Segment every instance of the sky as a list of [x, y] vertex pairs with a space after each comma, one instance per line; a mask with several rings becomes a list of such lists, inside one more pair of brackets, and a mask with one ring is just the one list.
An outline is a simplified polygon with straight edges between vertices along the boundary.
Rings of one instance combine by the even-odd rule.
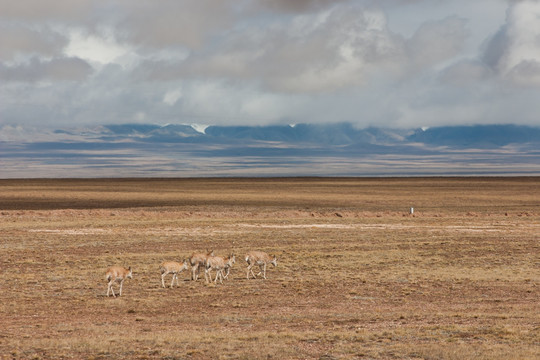
[[540, 0], [306, 0], [28, 0], [14, 1], [0, 0], [0, 126], [24, 126], [38, 128], [78, 127], [102, 124], [142, 123], [161, 124], [254, 125], [349, 122], [360, 128], [372, 126], [396, 128], [429, 127], [447, 125], [502, 124], [540, 125]]

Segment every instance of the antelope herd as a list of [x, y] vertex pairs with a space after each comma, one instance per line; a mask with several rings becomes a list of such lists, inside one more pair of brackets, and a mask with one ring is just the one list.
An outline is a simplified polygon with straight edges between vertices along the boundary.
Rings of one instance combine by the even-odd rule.
[[[216, 256], [213, 250], [205, 253], [194, 253], [188, 258], [183, 260], [181, 263], [173, 261], [167, 261], [160, 264], [159, 269], [161, 276], [161, 285], [165, 289], [165, 278], [168, 274], [172, 274], [172, 278], [170, 287], [173, 288], [175, 281], [179, 287], [178, 274], [191, 267], [191, 281], [197, 281], [201, 268], [205, 270], [205, 279], [206, 283], [212, 283], [212, 278], [211, 271], [217, 272], [213, 281], [216, 285], [218, 280], [223, 284], [223, 280], [228, 278], [231, 268], [236, 261], [234, 253], [226, 257]], [[277, 260], [276, 255], [272, 257], [266, 253], [261, 251], [250, 251], [245, 256], [245, 260], [248, 264], [247, 271], [247, 279], [250, 279], [250, 274], [255, 278], [260, 275], [266, 280], [266, 272], [267, 264], [272, 264], [275, 268], [277, 265]], [[112, 287], [115, 282], [119, 284], [119, 296], [121, 296], [123, 284], [126, 278], [132, 279], [132, 269], [119, 266], [111, 266], [106, 273], [106, 279], [108, 283], [107, 298], [112, 291], [113, 297], [117, 297]], [[252, 269], [255, 265], [259, 266], [259, 272], [256, 276]]]

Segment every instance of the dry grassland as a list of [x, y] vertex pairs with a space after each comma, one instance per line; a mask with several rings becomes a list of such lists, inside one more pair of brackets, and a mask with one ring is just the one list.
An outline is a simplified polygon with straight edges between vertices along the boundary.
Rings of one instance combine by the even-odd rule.
[[[0, 359], [485, 359], [538, 359], [540, 355], [540, 178], [295, 179], [146, 179], [100, 180], [0, 180]], [[180, 287], [162, 289], [158, 265], [165, 260], [177, 260], [208, 248], [220, 255], [237, 254], [237, 261], [223, 286], [189, 281], [188, 271], [181, 274]], [[268, 279], [247, 280], [243, 253], [256, 248], [278, 256], [278, 267], [267, 270]], [[110, 265], [133, 266], [133, 279], [125, 281], [123, 297], [106, 297], [105, 269]], [[410, 206], [415, 208], [414, 216], [408, 214]]]

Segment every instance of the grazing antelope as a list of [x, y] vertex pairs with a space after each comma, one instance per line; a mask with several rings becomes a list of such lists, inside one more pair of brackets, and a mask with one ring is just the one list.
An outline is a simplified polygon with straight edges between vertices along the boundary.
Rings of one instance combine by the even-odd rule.
[[[266, 279], [266, 271], [267, 263], [272, 264], [275, 268], [277, 265], [277, 260], [276, 256], [270, 257], [267, 253], [260, 251], [250, 251], [245, 255], [245, 260], [248, 264], [247, 271], [247, 279], [251, 278], [250, 277], [250, 271], [254, 278], [262, 274], [264, 279]], [[254, 274], [252, 269], [254, 265], [258, 265], [261, 271], [256, 275]]]
[[188, 260], [184, 258], [183, 263], [174, 262], [174, 261], [163, 262], [160, 266], [161, 280], [163, 288], [165, 288], [164, 280], [165, 276], [171, 273], [173, 275], [170, 287], [172, 288], [175, 280], [178, 287], [179, 286], [178, 279], [178, 274], [184, 270], [188, 270]]
[[197, 281], [200, 271], [200, 267], [205, 268], [207, 259], [212, 256], [214, 256], [214, 252], [213, 250], [206, 253], [193, 253], [189, 259], [189, 262], [192, 267], [192, 269], [191, 280]]
[[224, 279], [228, 279], [228, 277], [230, 273], [230, 271], [233, 265], [236, 261], [235, 260], [235, 256], [233, 252], [229, 257], [229, 261], [227, 263], [226, 261], [225, 268], [226, 272], [224, 275], [222, 270], [222, 274]]
[[219, 277], [221, 283], [223, 283], [224, 276], [223, 272], [225, 269], [229, 270], [235, 262], [235, 255], [231, 254], [228, 258], [224, 258], [219, 256], [210, 256], [207, 260], [205, 268], [205, 278], [207, 283], [211, 281], [211, 277], [210, 270], [216, 270], [216, 276], [214, 282], [216, 284]]
[[110, 291], [115, 298], [116, 296], [112, 287], [115, 282], [119, 283], [120, 287], [119, 296], [123, 295], [122, 294], [123, 283], [126, 278], [132, 279], [132, 271], [131, 267], [127, 268], [127, 269], [123, 267], [119, 266], [112, 266], [107, 270], [106, 275], [106, 279], [108, 282], [108, 287], [107, 296], [108, 298]]

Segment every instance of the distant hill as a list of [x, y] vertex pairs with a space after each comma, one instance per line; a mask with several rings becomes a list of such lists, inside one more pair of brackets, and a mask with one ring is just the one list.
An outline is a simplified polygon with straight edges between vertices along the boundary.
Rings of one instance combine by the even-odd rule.
[[338, 123], [334, 124], [308, 124], [257, 126], [208, 126], [203, 134], [190, 125], [181, 125], [169, 124], [164, 126], [143, 124], [104, 125], [103, 137], [108, 138], [138, 138], [142, 141], [157, 143], [161, 142], [242, 143], [246, 141], [265, 142], [278, 142], [292, 144], [317, 144], [321, 146], [346, 146], [362, 144], [391, 145], [403, 145], [409, 143], [419, 143], [431, 146], [441, 146], [463, 148], [491, 148], [504, 146], [510, 144], [540, 143], [540, 127], [509, 125], [444, 126], [425, 129], [390, 129], [371, 127], [364, 129], [358, 129], [349, 123]]
[[478, 125], [476, 126], [451, 126], [431, 128], [424, 130], [418, 129], [411, 135], [407, 137], [407, 140], [430, 145], [472, 148], [491, 148], [504, 146], [509, 144], [540, 143], [540, 128], [535, 127], [511, 125]]
[[[153, 142], [176, 142], [181, 141], [206, 143], [213, 141], [220, 143], [228, 143], [240, 141], [253, 141], [282, 142], [295, 144], [312, 143], [323, 145], [348, 145], [360, 143], [383, 143], [388, 144], [405, 142], [405, 134], [410, 134], [413, 130], [404, 130], [384, 129], [372, 127], [365, 129], [358, 129], [349, 123], [338, 123], [336, 124], [308, 124], [286, 125], [254, 126], [208, 126], [203, 133], [195, 129], [195, 126], [169, 124], [164, 126], [144, 124], [104, 125], [102, 136], [107, 139], [118, 138], [137, 138]], [[73, 131], [57, 130], [57, 133], [73, 133]]]
[[323, 148], [364, 148], [368, 145], [384, 146], [389, 152], [394, 146], [401, 147], [408, 145], [424, 145], [432, 148], [441, 146], [453, 148], [495, 148], [513, 144], [540, 144], [540, 127], [509, 125], [448, 126], [423, 129], [392, 129], [372, 127], [359, 129], [348, 123], [337, 123], [335, 124], [308, 124], [257, 126], [205, 126], [203, 133], [198, 125], [168, 124], [163, 126], [151, 124], [133, 124], [105, 125], [79, 129], [67, 128], [50, 131], [46, 134], [39, 134], [37, 128], [25, 133], [23, 129], [6, 126], [0, 129], [0, 139], [17, 140], [24, 142], [36, 142], [36, 139], [46, 139], [53, 144], [55, 140], [66, 143], [91, 141], [104, 142], [114, 142], [126, 140], [143, 143], [167, 143], [234, 144], [242, 146], [252, 142], [262, 147], [270, 147], [276, 143], [293, 146], [312, 145]]
[[205, 133], [210, 136], [223, 138], [256, 140], [285, 142], [296, 143], [319, 143], [331, 145], [343, 145], [366, 140], [364, 136], [364, 131], [356, 129], [350, 124], [345, 123], [339, 124], [324, 125], [308, 124], [300, 124], [293, 126], [254, 126], [250, 127], [246, 126], [211, 126], [206, 129]]
[[105, 125], [104, 128], [115, 134], [120, 135], [128, 135], [147, 134], [162, 127], [158, 125], [142, 124], [120, 124], [118, 125]]

